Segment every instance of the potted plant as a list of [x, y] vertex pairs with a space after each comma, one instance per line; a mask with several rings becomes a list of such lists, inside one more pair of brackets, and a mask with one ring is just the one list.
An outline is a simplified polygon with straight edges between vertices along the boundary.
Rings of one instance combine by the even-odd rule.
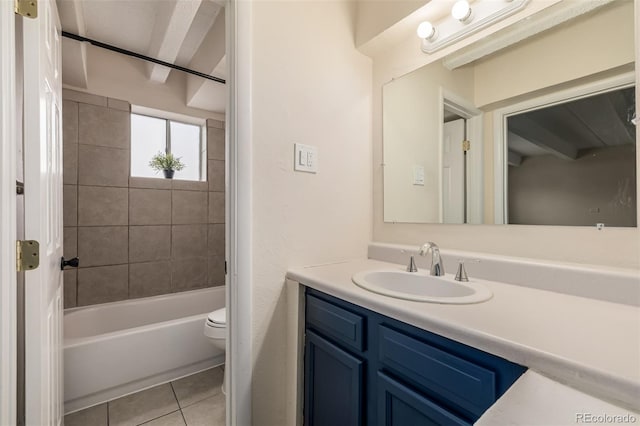
[[180, 161], [180, 158], [176, 158], [173, 154], [169, 153], [158, 152], [158, 154], [154, 155], [149, 163], [151, 168], [157, 171], [163, 171], [165, 178], [172, 179], [174, 175], [175, 171], [179, 171], [185, 168], [185, 164]]

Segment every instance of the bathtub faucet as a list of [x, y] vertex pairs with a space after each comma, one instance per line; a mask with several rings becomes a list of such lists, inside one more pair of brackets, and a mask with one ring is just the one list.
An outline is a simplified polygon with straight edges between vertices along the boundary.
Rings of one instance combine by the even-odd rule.
[[442, 263], [442, 260], [438, 246], [432, 242], [428, 242], [420, 247], [419, 254], [422, 256], [426, 256], [430, 249], [431, 250], [432, 256], [432, 261], [430, 269], [430, 275], [435, 276], [444, 276], [445, 274], [444, 267]]

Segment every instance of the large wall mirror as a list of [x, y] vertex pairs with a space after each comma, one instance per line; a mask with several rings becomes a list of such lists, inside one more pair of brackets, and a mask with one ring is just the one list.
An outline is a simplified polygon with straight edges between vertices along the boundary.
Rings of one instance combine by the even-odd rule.
[[[599, 7], [474, 61], [458, 65], [465, 52], [458, 52], [387, 83], [383, 88], [384, 221], [411, 223], [467, 223], [594, 226], [637, 227], [636, 172], [636, 123], [634, 31], [634, 5], [632, 0], [621, 0]], [[519, 35], [517, 26], [531, 24], [523, 21], [503, 31]], [[550, 8], [543, 12], [550, 16], [555, 12]], [[494, 38], [506, 37], [504, 33], [495, 33]]]

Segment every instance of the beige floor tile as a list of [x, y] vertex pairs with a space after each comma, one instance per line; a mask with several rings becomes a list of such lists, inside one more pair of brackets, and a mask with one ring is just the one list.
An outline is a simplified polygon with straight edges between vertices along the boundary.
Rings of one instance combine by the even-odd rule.
[[64, 416], [64, 422], [65, 426], [107, 426], [108, 422], [107, 408], [107, 404], [105, 403]]
[[221, 393], [217, 395], [198, 402], [183, 409], [182, 412], [188, 426], [225, 426], [225, 395]]
[[184, 408], [197, 402], [221, 393], [221, 388], [223, 377], [223, 370], [217, 367], [171, 382], [180, 406]]
[[183, 417], [181, 411], [178, 411], [171, 413], [155, 419], [142, 424], [145, 426], [185, 426], [185, 422]]
[[167, 383], [153, 388], [120, 398], [109, 403], [109, 426], [123, 425], [128, 425], [135, 426], [178, 410], [179, 408], [170, 384]]

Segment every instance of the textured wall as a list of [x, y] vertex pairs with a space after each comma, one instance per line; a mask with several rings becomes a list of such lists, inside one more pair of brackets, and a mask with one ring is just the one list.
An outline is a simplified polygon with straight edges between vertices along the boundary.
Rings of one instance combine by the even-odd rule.
[[202, 182], [129, 177], [130, 151], [130, 106], [128, 102], [73, 91], [65, 90], [63, 107], [64, 145], [64, 258], [79, 256], [81, 268], [65, 270], [65, 308], [150, 296], [211, 286], [224, 285], [224, 192], [225, 188], [224, 163], [224, 122], [208, 119], [208, 181]]

